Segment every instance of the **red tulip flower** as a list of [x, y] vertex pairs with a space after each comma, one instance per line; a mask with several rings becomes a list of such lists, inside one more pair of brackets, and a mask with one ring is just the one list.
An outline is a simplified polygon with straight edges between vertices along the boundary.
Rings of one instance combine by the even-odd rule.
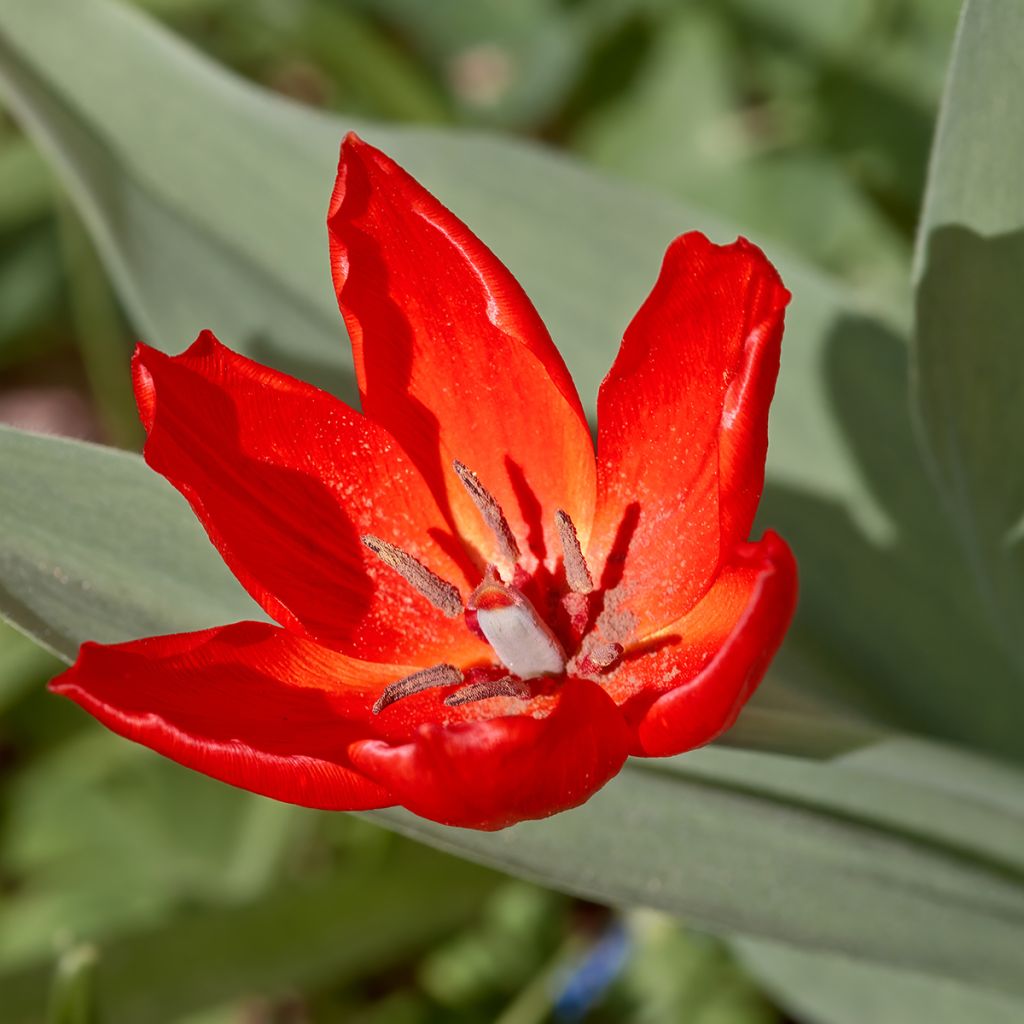
[[183, 493], [231, 570], [272, 619], [107, 646], [85, 643], [74, 666], [50, 684], [112, 729], [198, 771], [275, 799], [318, 808], [356, 810], [398, 804], [441, 823], [490, 830], [582, 803], [619, 771], [627, 755], [664, 757], [706, 744], [732, 725], [781, 641], [795, 607], [796, 573], [791, 551], [775, 533], [747, 541], [763, 485], [769, 405], [778, 369], [786, 290], [762, 251], [743, 240], [721, 247], [692, 232], [671, 243], [654, 289], [633, 320], [599, 393], [597, 453], [571, 377], [532, 304], [506, 268], [455, 216], [385, 155], [351, 135], [344, 142], [328, 219], [333, 276], [352, 346], [364, 411], [357, 412], [325, 392], [233, 353], [207, 332], [178, 357], [140, 345], [132, 365], [148, 463]]

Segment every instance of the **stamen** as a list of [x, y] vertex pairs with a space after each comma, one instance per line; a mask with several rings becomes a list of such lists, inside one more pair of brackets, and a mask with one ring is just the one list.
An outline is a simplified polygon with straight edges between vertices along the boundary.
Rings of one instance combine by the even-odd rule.
[[453, 463], [453, 469], [476, 506], [485, 522], [494, 534], [504, 557], [511, 563], [516, 563], [521, 556], [517, 543], [505, 516], [496, 500], [482, 484], [476, 474], [456, 459]]
[[555, 512], [555, 520], [563, 552], [566, 581], [573, 592], [587, 595], [593, 591], [593, 580], [581, 549], [576, 529], [571, 519], [567, 513], [560, 509]]
[[461, 597], [456, 587], [434, 573], [416, 559], [398, 547], [372, 535], [364, 535], [361, 539], [363, 544], [384, 563], [400, 575], [419, 593], [450, 618], [458, 617], [463, 610]]
[[621, 657], [624, 652], [623, 646], [618, 643], [603, 643], [595, 646], [587, 656], [592, 664], [600, 670], [605, 670], [613, 666]]
[[462, 681], [462, 673], [455, 667], [449, 664], [441, 664], [419, 671], [386, 686], [371, 710], [376, 715], [391, 704], [426, 689], [454, 685]]
[[510, 676], [506, 676], [499, 679], [474, 683], [459, 689], [445, 698], [444, 703], [448, 706], [457, 706], [468, 703], [499, 696], [506, 696], [527, 699], [530, 695], [530, 688], [526, 683]]

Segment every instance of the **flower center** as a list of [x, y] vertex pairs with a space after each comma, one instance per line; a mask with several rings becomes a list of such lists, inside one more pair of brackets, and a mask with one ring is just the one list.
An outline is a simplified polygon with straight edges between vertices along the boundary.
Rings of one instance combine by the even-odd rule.
[[540, 617], [531, 602], [516, 588], [499, 581], [492, 569], [487, 576], [470, 597], [469, 607], [476, 612], [477, 624], [498, 658], [509, 671], [523, 680], [563, 673], [566, 663], [565, 654], [561, 644], [550, 628]]
[[[564, 674], [568, 661], [560, 639], [519, 587], [502, 579], [494, 565], [488, 565], [483, 579], [467, 601], [467, 612], [509, 676], [472, 681], [446, 697], [445, 704], [452, 706], [496, 696], [508, 696], [526, 699], [532, 694], [527, 680]], [[364, 545], [446, 615], [452, 618], [464, 613], [459, 590], [400, 548], [372, 535], [362, 536]], [[587, 596], [595, 589], [572, 519], [562, 510], [556, 511], [555, 522], [563, 553], [564, 576], [570, 592], [562, 601], [580, 634], [587, 619]], [[496, 539], [501, 557], [516, 568], [521, 551], [500, 505], [474, 473], [456, 459], [452, 468]], [[373, 708], [375, 714], [396, 701], [428, 688], [455, 685], [465, 680], [459, 668], [444, 664], [425, 669], [386, 686]], [[623, 653], [619, 644], [598, 644], [579, 661], [579, 672], [601, 672], [611, 667]]]

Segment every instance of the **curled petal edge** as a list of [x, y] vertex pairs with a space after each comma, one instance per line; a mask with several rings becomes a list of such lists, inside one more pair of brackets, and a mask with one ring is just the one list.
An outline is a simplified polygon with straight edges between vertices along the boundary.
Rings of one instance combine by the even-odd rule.
[[798, 589], [796, 561], [786, 542], [769, 530], [759, 543], [739, 545], [738, 558], [747, 564], [760, 565], [748, 600], [730, 634], [707, 664], [692, 678], [657, 697], [636, 722], [631, 754], [643, 756], [671, 756], [708, 744], [730, 728], [761, 681], [783, 639], [794, 614]]

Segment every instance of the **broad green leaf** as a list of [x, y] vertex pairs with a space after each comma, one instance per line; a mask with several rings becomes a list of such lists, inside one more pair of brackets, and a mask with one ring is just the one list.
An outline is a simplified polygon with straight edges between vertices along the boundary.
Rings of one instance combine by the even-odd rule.
[[[354, 397], [341, 324], [328, 278], [323, 220], [340, 137], [353, 126], [394, 154], [473, 226], [517, 273], [545, 316], [589, 407], [624, 326], [652, 283], [666, 242], [681, 229], [698, 225], [724, 241], [736, 233], [679, 203], [590, 173], [562, 157], [513, 141], [423, 129], [384, 129], [324, 116], [241, 84], [135, 12], [104, 0], [7, 0], [0, 30], [0, 87], [60, 169], [144, 338], [173, 352], [209, 325], [234, 347]], [[902, 392], [905, 352], [899, 336], [864, 314], [840, 287], [773, 249], [794, 296], [772, 422], [768, 492], [762, 522], [779, 528], [795, 547], [804, 574], [801, 612], [783, 665], [787, 679], [813, 693], [898, 723], [1020, 755], [1014, 720], [1024, 713], [1024, 698], [963, 591], [966, 573], [950, 535], [934, 524], [934, 499], [918, 470]], [[929, 701], [921, 704], [919, 673], [928, 677]], [[97, 623], [100, 637], [118, 627]]]
[[[670, 761], [638, 761], [582, 809], [496, 834], [471, 833], [430, 824], [399, 811], [378, 812], [371, 818], [427, 841], [561, 889], [625, 905], [647, 905], [684, 915], [697, 925], [829, 950], [1015, 992], [1021, 985], [1020, 952], [1024, 942], [1024, 847], [1018, 772], [926, 744], [911, 745], [870, 736], [842, 738], [840, 758], [829, 761], [717, 747]], [[247, 605], [199, 535], [187, 509], [138, 459], [102, 448], [0, 431], [0, 464], [20, 481], [19, 502], [0, 511], [0, 575], [13, 582], [22, 607], [4, 607], [24, 627], [44, 620], [50, 644], [68, 657], [92, 629], [105, 639], [188, 627], [190, 619], [219, 623], [246, 614]], [[49, 557], [54, 550], [68, 553], [57, 567]]]
[[1024, 430], [1024, 358], [1024, 308], [1020, 296], [1021, 268], [1024, 264], [1024, 191], [1020, 186], [1020, 170], [1024, 156], [1024, 131], [1016, 101], [1024, 86], [1024, 66], [1018, 53], [1024, 33], [1024, 9], [1020, 5], [968, 0], [963, 11], [939, 122], [917, 252], [917, 292], [915, 346], [915, 394], [924, 436], [944, 497], [980, 584], [982, 596], [1024, 671], [1024, 644], [1020, 625], [1024, 609], [1024, 464], [1019, 457]]
[[[96, 995], [103, 1024], [161, 1024], [240, 995], [285, 995], [299, 987], [352, 979], [370, 970], [384, 970], [476, 915], [482, 897], [493, 887], [496, 878], [488, 872], [421, 849], [408, 848], [378, 864], [343, 865], [323, 877], [273, 888], [265, 897], [235, 906], [208, 906], [165, 923], [129, 932], [101, 946], [95, 970]], [[45, 1003], [50, 964], [45, 962], [0, 974], [4, 1024], [35, 1024]]]
[[[218, 559], [209, 557], [208, 542], [198, 522], [183, 512], [178, 494], [153, 476], [138, 457], [90, 445], [62, 443], [0, 427], [0, 445], [4, 450], [4, 479], [8, 482], [0, 512], [0, 530], [7, 533], [0, 556], [0, 607], [5, 615], [46, 648], [65, 658], [72, 657], [82, 639], [113, 642], [149, 633], [188, 630], [215, 623], [262, 616], [260, 612]], [[84, 534], [78, 527], [84, 516], [94, 521], [98, 505], [107, 523], [106, 535]], [[53, 530], [63, 537], [59, 547], [53, 547]], [[93, 475], [102, 464], [101, 479]]]
[[889, 965], [865, 965], [846, 956], [812, 951], [796, 951], [768, 942], [745, 939], [731, 943], [744, 966], [784, 1008], [803, 1024], [915, 1024], [1015, 1024], [1024, 1018], [1024, 1000], [967, 986], [954, 980], [900, 970]]
[[824, 376], [835, 416], [842, 422], [851, 457], [890, 517], [886, 532], [869, 540], [838, 504], [825, 497], [783, 487], [769, 479], [760, 517], [764, 524], [781, 524], [794, 542], [801, 575], [801, 608], [777, 667], [785, 678], [798, 679], [806, 657], [831, 670], [832, 691], [845, 695], [846, 700], [907, 729], [970, 740], [1019, 761], [1024, 753], [1016, 723], [1024, 719], [1024, 686], [972, 584], [972, 576], [919, 455], [907, 401], [907, 351], [899, 337], [869, 319], [848, 316], [837, 325], [822, 354]]

